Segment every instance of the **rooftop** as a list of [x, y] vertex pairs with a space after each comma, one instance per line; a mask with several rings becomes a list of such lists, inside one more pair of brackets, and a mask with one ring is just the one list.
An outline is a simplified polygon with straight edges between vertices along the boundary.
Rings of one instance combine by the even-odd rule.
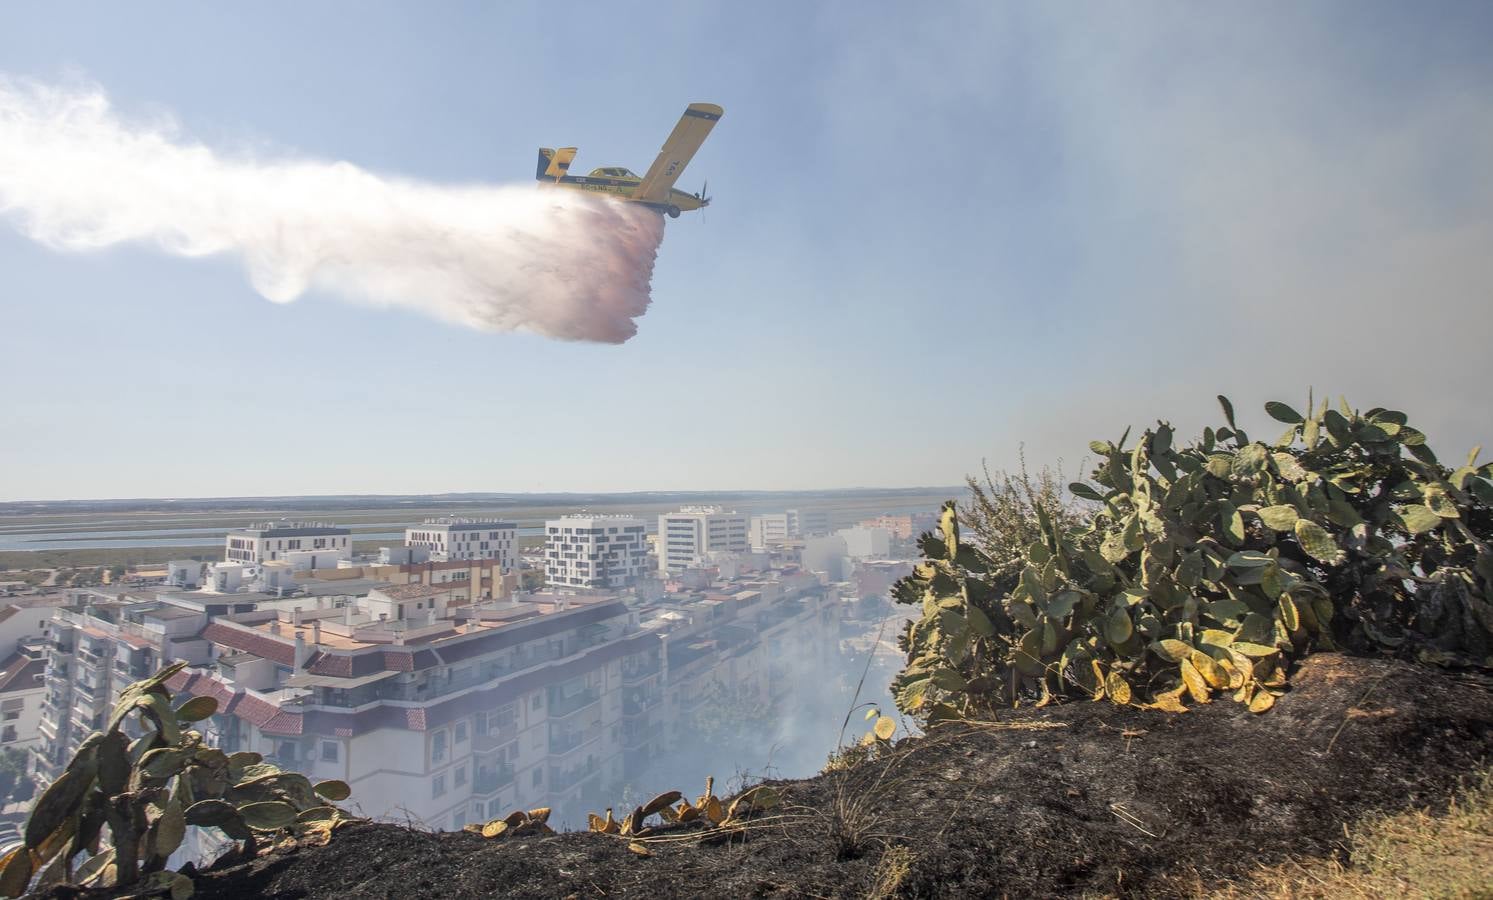
[[47, 663], [44, 657], [31, 657], [18, 651], [6, 659], [0, 671], [0, 693], [39, 689], [43, 687], [41, 680]]
[[350, 529], [336, 526], [335, 524], [326, 522], [265, 522], [261, 523], [253, 523], [247, 528], [228, 531], [229, 536], [276, 537], [287, 537], [321, 535], [350, 535]]
[[419, 526], [407, 526], [411, 528], [432, 527], [455, 527], [503, 529], [513, 529], [517, 527], [516, 523], [496, 520], [455, 517], [439, 517], [427, 518]]
[[377, 592], [390, 599], [399, 601], [428, 598], [447, 593], [468, 585], [462, 582], [448, 582], [429, 585], [418, 583], [414, 584], [392, 585], [377, 588]]

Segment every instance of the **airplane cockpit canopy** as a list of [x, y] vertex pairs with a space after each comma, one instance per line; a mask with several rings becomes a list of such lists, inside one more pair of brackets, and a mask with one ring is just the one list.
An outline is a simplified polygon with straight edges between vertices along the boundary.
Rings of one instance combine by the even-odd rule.
[[592, 176], [640, 178], [636, 174], [625, 168], [617, 167], [604, 167], [595, 169], [591, 173]]

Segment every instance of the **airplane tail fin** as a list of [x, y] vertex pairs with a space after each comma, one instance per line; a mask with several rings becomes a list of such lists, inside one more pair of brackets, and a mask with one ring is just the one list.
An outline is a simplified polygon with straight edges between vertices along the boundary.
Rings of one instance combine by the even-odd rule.
[[539, 148], [536, 175], [536, 180], [553, 179], [557, 180], [565, 175], [577, 152], [577, 147], [556, 149], [544, 148]]

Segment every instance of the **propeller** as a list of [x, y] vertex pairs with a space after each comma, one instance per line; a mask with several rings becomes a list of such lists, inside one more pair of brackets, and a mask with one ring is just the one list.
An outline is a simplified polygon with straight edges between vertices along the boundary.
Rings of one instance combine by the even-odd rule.
[[711, 199], [708, 195], [708, 179], [704, 181], [700, 191], [695, 193], [694, 196], [700, 203], [701, 218], [702, 224], [705, 220], [704, 209], [710, 204]]

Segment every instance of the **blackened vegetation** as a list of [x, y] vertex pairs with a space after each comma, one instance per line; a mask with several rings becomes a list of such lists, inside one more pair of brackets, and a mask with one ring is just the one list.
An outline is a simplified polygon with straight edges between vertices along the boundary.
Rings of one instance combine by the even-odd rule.
[[719, 843], [664, 839], [689, 833], [665, 831], [640, 854], [625, 839], [588, 832], [495, 843], [470, 833], [429, 833], [393, 825], [349, 825], [326, 846], [275, 851], [251, 862], [210, 870], [195, 879], [198, 898], [435, 897], [910, 897], [1109, 895], [1141, 897], [1179, 895], [1194, 871], [1207, 883], [1243, 876], [1257, 866], [1295, 857], [1342, 854], [1345, 826], [1374, 811], [1443, 804], [1464, 776], [1487, 763], [1493, 740], [1493, 686], [1487, 679], [1404, 662], [1318, 654], [1306, 660], [1269, 716], [1252, 715], [1239, 704], [1214, 701], [1183, 714], [1089, 702], [1013, 711], [996, 723], [951, 723], [846, 770], [778, 785], [783, 803], [754, 820], [754, 826]]

